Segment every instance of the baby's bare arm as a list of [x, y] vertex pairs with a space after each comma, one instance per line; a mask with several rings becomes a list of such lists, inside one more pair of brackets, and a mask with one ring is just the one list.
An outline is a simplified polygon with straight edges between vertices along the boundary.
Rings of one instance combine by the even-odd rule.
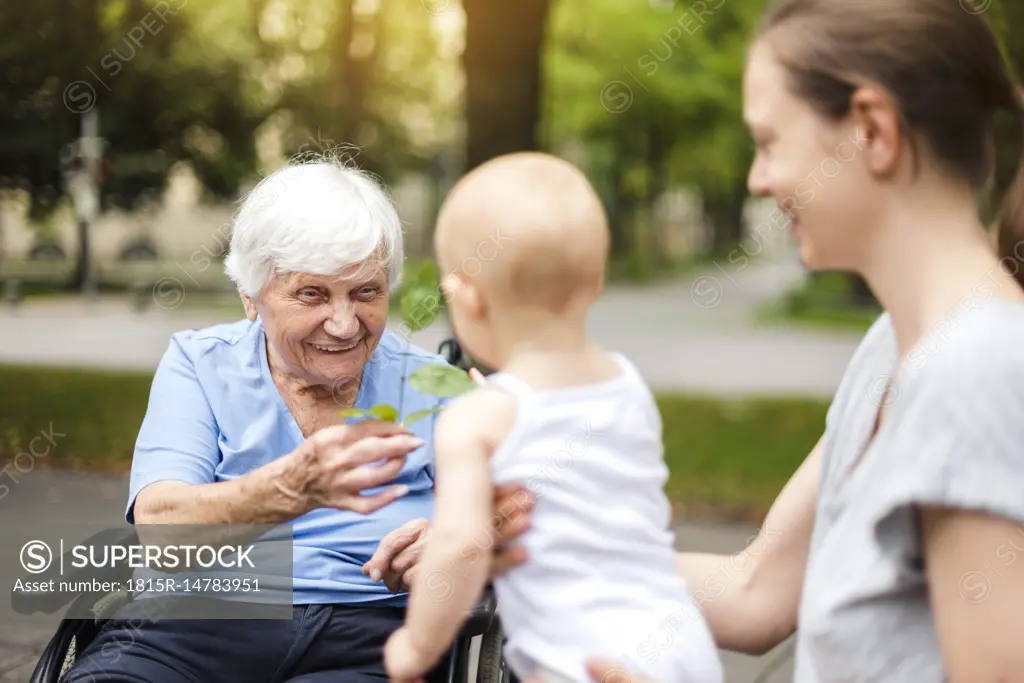
[[513, 398], [500, 390], [485, 388], [460, 397], [447, 406], [439, 418], [434, 437], [436, 476], [434, 518], [419, 565], [418, 579], [411, 588], [406, 621], [411, 640], [420, 651], [438, 659], [452, 644], [466, 616], [479, 599], [490, 572], [492, 540], [491, 517], [493, 498], [489, 456], [508, 433], [515, 416], [515, 403]]

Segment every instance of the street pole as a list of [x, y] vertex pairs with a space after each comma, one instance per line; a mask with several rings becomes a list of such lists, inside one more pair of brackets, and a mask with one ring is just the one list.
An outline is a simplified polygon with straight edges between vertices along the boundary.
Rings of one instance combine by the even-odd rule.
[[98, 108], [94, 107], [83, 115], [78, 150], [80, 164], [72, 183], [72, 197], [75, 205], [78, 223], [78, 238], [79, 246], [76, 270], [76, 280], [80, 284], [82, 295], [92, 299], [97, 292], [94, 268], [91, 257], [90, 238], [90, 227], [98, 214], [99, 204], [99, 190], [98, 185], [102, 146], [102, 142], [99, 137], [99, 121]]

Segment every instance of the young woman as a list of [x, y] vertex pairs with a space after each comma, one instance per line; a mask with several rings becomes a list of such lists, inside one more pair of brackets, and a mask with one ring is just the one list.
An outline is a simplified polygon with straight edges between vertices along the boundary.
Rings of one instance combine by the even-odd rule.
[[[797, 682], [852, 681], [976, 682], [1024, 680], [1024, 561], [1016, 562], [1014, 550], [1024, 548], [1024, 293], [1024, 173], [1019, 173], [1005, 201], [999, 228], [1000, 255], [994, 252], [976, 206], [976, 194], [993, 177], [994, 123], [1002, 115], [1024, 135], [1024, 100], [982, 15], [968, 13], [954, 0], [783, 0], [773, 3], [750, 50], [744, 84], [744, 112], [758, 150], [748, 180], [753, 194], [774, 196], [790, 220], [809, 268], [847, 270], [862, 274], [887, 311], [870, 330], [854, 356], [829, 411], [824, 436], [778, 498], [757, 541], [730, 564], [748, 568], [731, 587], [721, 570], [722, 557], [684, 555], [679, 558], [722, 647], [757, 652], [773, 647], [797, 628], [796, 677]], [[724, 587], [714, 598], [705, 584], [717, 574]]]
[[[979, 216], [975, 195], [993, 177], [994, 122], [1002, 116], [1024, 135], [1024, 101], [982, 16], [965, 11], [956, 0], [779, 0], [771, 4], [748, 56], [744, 87], [744, 113], [758, 149], [748, 181], [754, 195], [773, 196], [789, 217], [807, 267], [861, 273], [886, 310], [857, 349], [826, 418], [825, 434], [776, 500], [756, 541], [733, 557], [683, 554], [678, 561], [722, 648], [763, 653], [797, 630], [796, 682], [975, 683], [1024, 680], [1024, 559], [1017, 563], [1015, 551], [1024, 550], [1024, 282], [1024, 174], [1014, 181], [1001, 214], [998, 255]], [[617, 681], [613, 663], [596, 663], [594, 680]]]

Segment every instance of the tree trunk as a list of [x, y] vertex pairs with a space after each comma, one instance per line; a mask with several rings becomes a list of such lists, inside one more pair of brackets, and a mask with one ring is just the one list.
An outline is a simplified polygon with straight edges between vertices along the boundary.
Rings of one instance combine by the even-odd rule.
[[616, 139], [610, 171], [610, 204], [609, 211], [610, 243], [610, 256], [626, 259], [633, 249], [633, 241], [630, 229], [630, 217], [632, 213], [632, 203], [625, 187], [625, 181], [626, 165], [624, 161], [626, 154], [623, 141]]
[[91, 258], [90, 227], [88, 220], [78, 218], [77, 223], [77, 232], [78, 250], [76, 254], [75, 266], [72, 277], [72, 286], [83, 293], [93, 295], [94, 291], [86, 291], [93, 288], [95, 284], [91, 271], [92, 267]]
[[546, 30], [550, 0], [519, 0], [515, 2], [488, 0], [464, 0], [466, 19], [466, 39], [463, 62], [466, 79], [465, 111], [467, 128], [466, 165], [467, 171], [496, 156], [517, 151], [537, 149], [537, 129], [540, 116], [542, 47]]
[[[96, 284], [92, 270], [92, 260], [89, 221], [76, 216], [77, 224], [77, 249], [75, 265], [71, 278], [71, 287], [87, 294], [92, 294]], [[97, 49], [101, 43], [100, 0], [81, 0], [77, 5], [75, 15], [78, 22], [76, 35], [81, 42], [76, 54], [86, 54]], [[78, 116], [89, 116], [92, 112], [91, 106], [89, 112], [83, 112]], [[101, 129], [89, 132], [101, 137]], [[77, 133], [76, 138], [81, 134], [81, 129]]]
[[649, 127], [648, 142], [648, 163], [651, 174], [651, 183], [647, 200], [650, 208], [650, 247], [654, 268], [659, 269], [670, 266], [671, 260], [664, 239], [665, 235], [657, 210], [659, 201], [667, 190], [668, 184], [668, 152], [671, 148], [670, 134], [663, 127], [655, 123]]

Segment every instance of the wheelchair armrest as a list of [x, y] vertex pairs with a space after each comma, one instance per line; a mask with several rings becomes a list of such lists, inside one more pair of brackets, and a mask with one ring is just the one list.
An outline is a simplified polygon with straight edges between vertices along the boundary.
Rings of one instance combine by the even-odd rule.
[[[61, 558], [55, 558], [47, 570], [38, 574], [26, 574], [21, 578], [25, 581], [42, 582], [52, 580], [57, 587], [61, 581], [76, 582], [94, 579], [100, 582], [116, 582], [123, 583], [132, 577], [134, 570], [125, 563], [119, 566], [100, 568], [87, 567], [77, 568], [62, 575], [60, 567], [73, 567], [72, 562], [73, 558], [72, 549], [65, 552]], [[25, 614], [43, 613], [53, 614], [79, 595], [71, 592], [15, 592], [12, 588], [11, 597], [11, 605], [16, 613]], [[120, 546], [128, 547], [140, 544], [135, 528], [119, 528], [100, 531], [78, 545], [96, 548]]]
[[497, 600], [492, 586], [488, 584], [478, 604], [470, 612], [459, 633], [459, 638], [470, 638], [483, 634], [489, 629], [496, 612]]

